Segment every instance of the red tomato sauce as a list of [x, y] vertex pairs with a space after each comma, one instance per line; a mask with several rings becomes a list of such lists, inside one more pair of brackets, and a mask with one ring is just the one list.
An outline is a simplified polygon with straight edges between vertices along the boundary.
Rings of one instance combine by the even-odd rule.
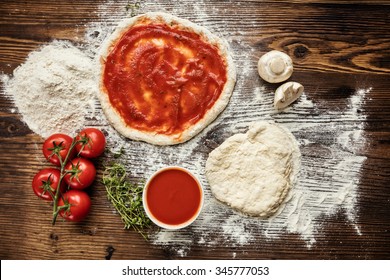
[[214, 104], [220, 95], [227, 80], [227, 72], [225, 62], [220, 55], [216, 46], [206, 42], [196, 33], [182, 30], [163, 24], [142, 24], [131, 28], [123, 34], [107, 57], [103, 75], [103, 83], [107, 94], [112, 105], [120, 114], [127, 125], [140, 131], [153, 132], [166, 135], [179, 134], [189, 127], [197, 123]]
[[201, 188], [195, 179], [191, 175], [184, 171], [179, 169], [171, 168], [162, 171], [155, 176], [149, 183], [146, 195], [146, 200], [150, 213], [158, 220], [163, 223], [170, 225], [179, 225], [188, 221], [196, 215], [201, 205]]

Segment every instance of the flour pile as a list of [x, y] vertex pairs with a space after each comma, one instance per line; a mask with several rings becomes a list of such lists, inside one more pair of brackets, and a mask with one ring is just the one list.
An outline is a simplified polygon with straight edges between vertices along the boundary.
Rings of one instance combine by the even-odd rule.
[[2, 76], [6, 95], [11, 96], [19, 112], [30, 129], [44, 137], [47, 137], [56, 132], [60, 132], [71, 134], [75, 131], [84, 127], [86, 113], [94, 111], [94, 103], [97, 87], [96, 87], [94, 67], [92, 60], [80, 50], [68, 42], [62, 41], [56, 41], [39, 49], [29, 54], [24, 64], [15, 69], [12, 78], [5, 75]]
[[[193, 2], [189, 8], [178, 2], [174, 5], [162, 5], [149, 0], [142, 4], [139, 13], [150, 11], [163, 11], [186, 18], [206, 27], [230, 43], [238, 73], [237, 83], [228, 107], [212, 124], [192, 140], [181, 145], [161, 147], [125, 139], [110, 127], [95, 97], [95, 77], [97, 73], [89, 57], [95, 55], [101, 42], [115, 27], [117, 22], [127, 15], [125, 9], [113, 1], [107, 1], [100, 7], [101, 21], [86, 26], [85, 44], [82, 51], [64, 42], [51, 45], [31, 54], [25, 63], [14, 72], [14, 77], [5, 82], [5, 94], [13, 100], [23, 119], [33, 131], [45, 137], [53, 132], [73, 132], [76, 128], [84, 126], [99, 126], [107, 132], [107, 146], [114, 151], [124, 147], [126, 154], [122, 160], [134, 178], [145, 179], [161, 167], [168, 165], [180, 165], [195, 173], [205, 188], [205, 203], [202, 213], [191, 227], [176, 232], [162, 230], [149, 237], [155, 245], [170, 246], [177, 255], [184, 256], [193, 245], [211, 246], [223, 244], [228, 247], [251, 245], [261, 240], [271, 240], [290, 233], [300, 235], [303, 246], [311, 247], [317, 240], [323, 218], [340, 212], [346, 214], [346, 220], [357, 234], [361, 234], [358, 222], [357, 202], [360, 170], [365, 158], [357, 154], [358, 148], [364, 145], [364, 125], [365, 115], [361, 109], [371, 88], [360, 88], [350, 98], [346, 99], [347, 107], [340, 109], [326, 109], [311, 101], [309, 92], [304, 93], [296, 103], [281, 113], [276, 112], [273, 107], [273, 95], [260, 80], [257, 73], [257, 60], [262, 50], [247, 41], [254, 34], [245, 34], [227, 22], [215, 27], [214, 15], [222, 16], [225, 11], [217, 9], [207, 10], [203, 1]], [[302, 156], [299, 183], [292, 188], [286, 199], [286, 203], [271, 219], [260, 219], [245, 216], [218, 202], [211, 193], [204, 169], [208, 154], [226, 139], [236, 133], [246, 133], [249, 124], [260, 120], [272, 120], [288, 128], [298, 140]], [[261, 31], [260, 21], [247, 21], [254, 27], [250, 30]], [[258, 80], [258, 86], [254, 88], [247, 86]]]

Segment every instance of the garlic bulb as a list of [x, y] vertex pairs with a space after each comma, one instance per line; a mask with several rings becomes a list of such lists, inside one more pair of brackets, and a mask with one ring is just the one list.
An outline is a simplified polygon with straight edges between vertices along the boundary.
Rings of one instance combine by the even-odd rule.
[[300, 84], [296, 82], [287, 82], [282, 85], [276, 89], [275, 94], [274, 101], [274, 105], [276, 109], [282, 109], [286, 107], [292, 103], [297, 99], [300, 97], [304, 90], [304, 87]]
[[265, 54], [259, 59], [258, 64], [258, 72], [261, 78], [268, 82], [273, 83], [277, 83], [282, 82], [288, 79], [292, 74], [293, 70], [292, 59], [288, 55], [284, 53], [279, 51], [274, 50]]

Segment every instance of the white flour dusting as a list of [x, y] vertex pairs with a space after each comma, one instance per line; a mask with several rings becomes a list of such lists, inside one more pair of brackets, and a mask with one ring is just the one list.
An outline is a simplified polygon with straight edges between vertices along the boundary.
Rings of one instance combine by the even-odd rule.
[[[159, 4], [152, 2], [142, 2], [139, 12], [154, 11], [163, 11], [187, 18], [208, 28], [213, 32], [227, 40], [231, 46], [237, 68], [238, 80], [231, 100], [225, 111], [207, 128], [199, 135], [188, 142], [174, 146], [161, 147], [141, 142], [136, 142], [123, 138], [109, 125], [92, 93], [92, 86], [87, 86], [89, 90], [79, 91], [80, 99], [91, 100], [83, 105], [89, 107], [88, 112], [81, 117], [83, 125], [99, 126], [108, 133], [108, 146], [113, 152], [123, 148], [126, 152], [122, 160], [133, 177], [139, 179], [146, 178], [159, 168], [168, 165], [180, 165], [194, 172], [199, 178], [205, 189], [205, 203], [201, 215], [190, 227], [177, 231], [160, 230], [150, 236], [152, 242], [157, 245], [168, 246], [180, 257], [186, 256], [192, 245], [212, 246], [217, 245], [232, 247], [255, 244], [258, 237], [269, 241], [289, 233], [298, 234], [309, 249], [316, 242], [324, 217], [331, 216], [342, 210], [346, 215], [346, 219], [358, 234], [362, 234], [359, 228], [357, 202], [360, 169], [365, 159], [357, 153], [365, 145], [364, 126], [365, 115], [361, 111], [365, 99], [371, 88], [357, 90], [347, 101], [347, 106], [343, 109], [327, 110], [310, 101], [310, 92], [304, 93], [299, 100], [281, 113], [276, 112], [273, 107], [273, 95], [261, 81], [257, 73], [257, 60], [261, 51], [247, 43], [245, 33], [230, 26], [228, 21], [214, 25], [213, 17], [225, 12], [216, 8], [206, 11], [206, 6], [202, 0], [193, 3]], [[249, 123], [267, 119], [285, 125], [294, 134], [299, 142], [302, 155], [301, 170], [298, 183], [289, 194], [287, 202], [276, 215], [268, 219], [251, 218], [240, 214], [215, 200], [210, 191], [204, 172], [205, 162], [210, 151], [234, 133], [246, 131]], [[83, 50], [87, 56], [95, 55], [100, 44], [116, 25], [118, 20], [127, 13], [123, 6], [115, 5], [115, 1], [107, 1], [97, 10], [102, 22], [91, 23], [86, 27], [85, 44]], [[45, 126], [36, 126], [37, 119], [45, 117], [41, 111], [36, 110], [33, 115], [23, 110], [24, 104], [17, 104], [16, 91], [11, 91], [7, 82], [6, 93], [15, 99], [15, 103], [26, 122], [35, 132], [44, 136], [53, 128]], [[69, 113], [74, 111], [74, 104], [70, 102], [61, 104], [61, 116], [75, 122], [75, 116]], [[89, 74], [65, 81], [68, 87], [73, 88], [84, 78], [90, 83]], [[63, 84], [59, 83], [57, 87], [59, 95], [67, 92]], [[83, 63], [79, 66], [90, 74], [90, 69]], [[67, 125], [62, 124], [58, 130], [67, 130]], [[51, 100], [46, 99], [46, 106], [53, 106]], [[59, 55], [52, 63], [56, 65], [61, 58]], [[258, 80], [256, 88], [247, 87]], [[183, 13], [190, 10], [195, 13]]]

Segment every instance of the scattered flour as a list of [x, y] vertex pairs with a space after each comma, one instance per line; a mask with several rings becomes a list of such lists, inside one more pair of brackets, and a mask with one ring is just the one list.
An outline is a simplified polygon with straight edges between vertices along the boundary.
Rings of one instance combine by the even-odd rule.
[[[93, 70], [88, 57], [95, 55], [102, 40], [113, 31], [118, 21], [126, 15], [125, 8], [107, 0], [98, 10], [101, 21], [86, 25], [85, 44], [80, 51], [66, 43], [49, 46], [31, 54], [25, 64], [15, 71], [14, 77], [5, 82], [5, 94], [13, 98], [16, 106], [26, 122], [33, 131], [44, 137], [54, 131], [69, 132], [69, 121], [76, 126], [98, 126], [108, 133], [108, 148], [114, 151], [124, 148], [126, 153], [122, 160], [134, 178], [146, 178], [159, 168], [168, 165], [180, 165], [194, 172], [205, 188], [205, 202], [203, 210], [198, 219], [188, 228], [177, 231], [160, 230], [149, 237], [154, 244], [168, 247], [181, 257], [186, 256], [192, 245], [213, 246], [217, 244], [232, 247], [255, 244], [257, 237], [262, 236], [267, 240], [278, 238], [287, 232], [300, 235], [309, 249], [315, 243], [324, 219], [343, 209], [347, 219], [358, 235], [362, 234], [358, 222], [357, 204], [360, 169], [366, 157], [358, 155], [359, 149], [364, 146], [364, 126], [365, 114], [360, 112], [366, 96], [373, 88], [359, 89], [347, 100], [348, 106], [343, 110], [325, 111], [310, 100], [310, 93], [304, 93], [299, 100], [281, 113], [276, 112], [273, 107], [273, 96], [258, 77], [256, 67], [257, 60], [261, 51], [246, 41], [246, 34], [225, 22], [214, 25], [213, 17], [224, 11], [219, 11], [217, 7], [208, 11], [203, 1], [181, 4], [158, 4], [151, 1], [142, 2], [139, 13], [159, 10], [187, 18], [206, 27], [229, 42], [232, 49], [237, 69], [238, 79], [235, 90], [227, 108], [216, 120], [198, 136], [183, 144], [161, 147], [141, 142], [130, 141], [119, 135], [108, 123], [94, 95]], [[246, 131], [249, 123], [259, 120], [273, 120], [286, 126], [296, 137], [299, 142], [302, 155], [299, 182], [290, 192], [285, 205], [270, 219], [261, 219], [244, 216], [220, 203], [212, 196], [204, 172], [207, 152], [233, 134]], [[49, 108], [56, 109], [60, 103], [61, 118], [53, 118]], [[44, 52], [46, 63], [35, 61]], [[66, 76], [59, 70], [60, 66], [68, 69]], [[66, 95], [69, 102], [56, 102]], [[255, 81], [259, 81], [256, 88], [247, 87]], [[46, 98], [39, 97], [37, 91], [44, 91]], [[22, 79], [29, 79], [30, 88]], [[219, 139], [218, 143], [213, 142], [213, 138]], [[78, 98], [77, 104], [72, 98]], [[43, 72], [34, 69], [48, 70]], [[86, 110], [78, 110], [80, 106]], [[197, 11], [188, 13], [182, 11]]]

